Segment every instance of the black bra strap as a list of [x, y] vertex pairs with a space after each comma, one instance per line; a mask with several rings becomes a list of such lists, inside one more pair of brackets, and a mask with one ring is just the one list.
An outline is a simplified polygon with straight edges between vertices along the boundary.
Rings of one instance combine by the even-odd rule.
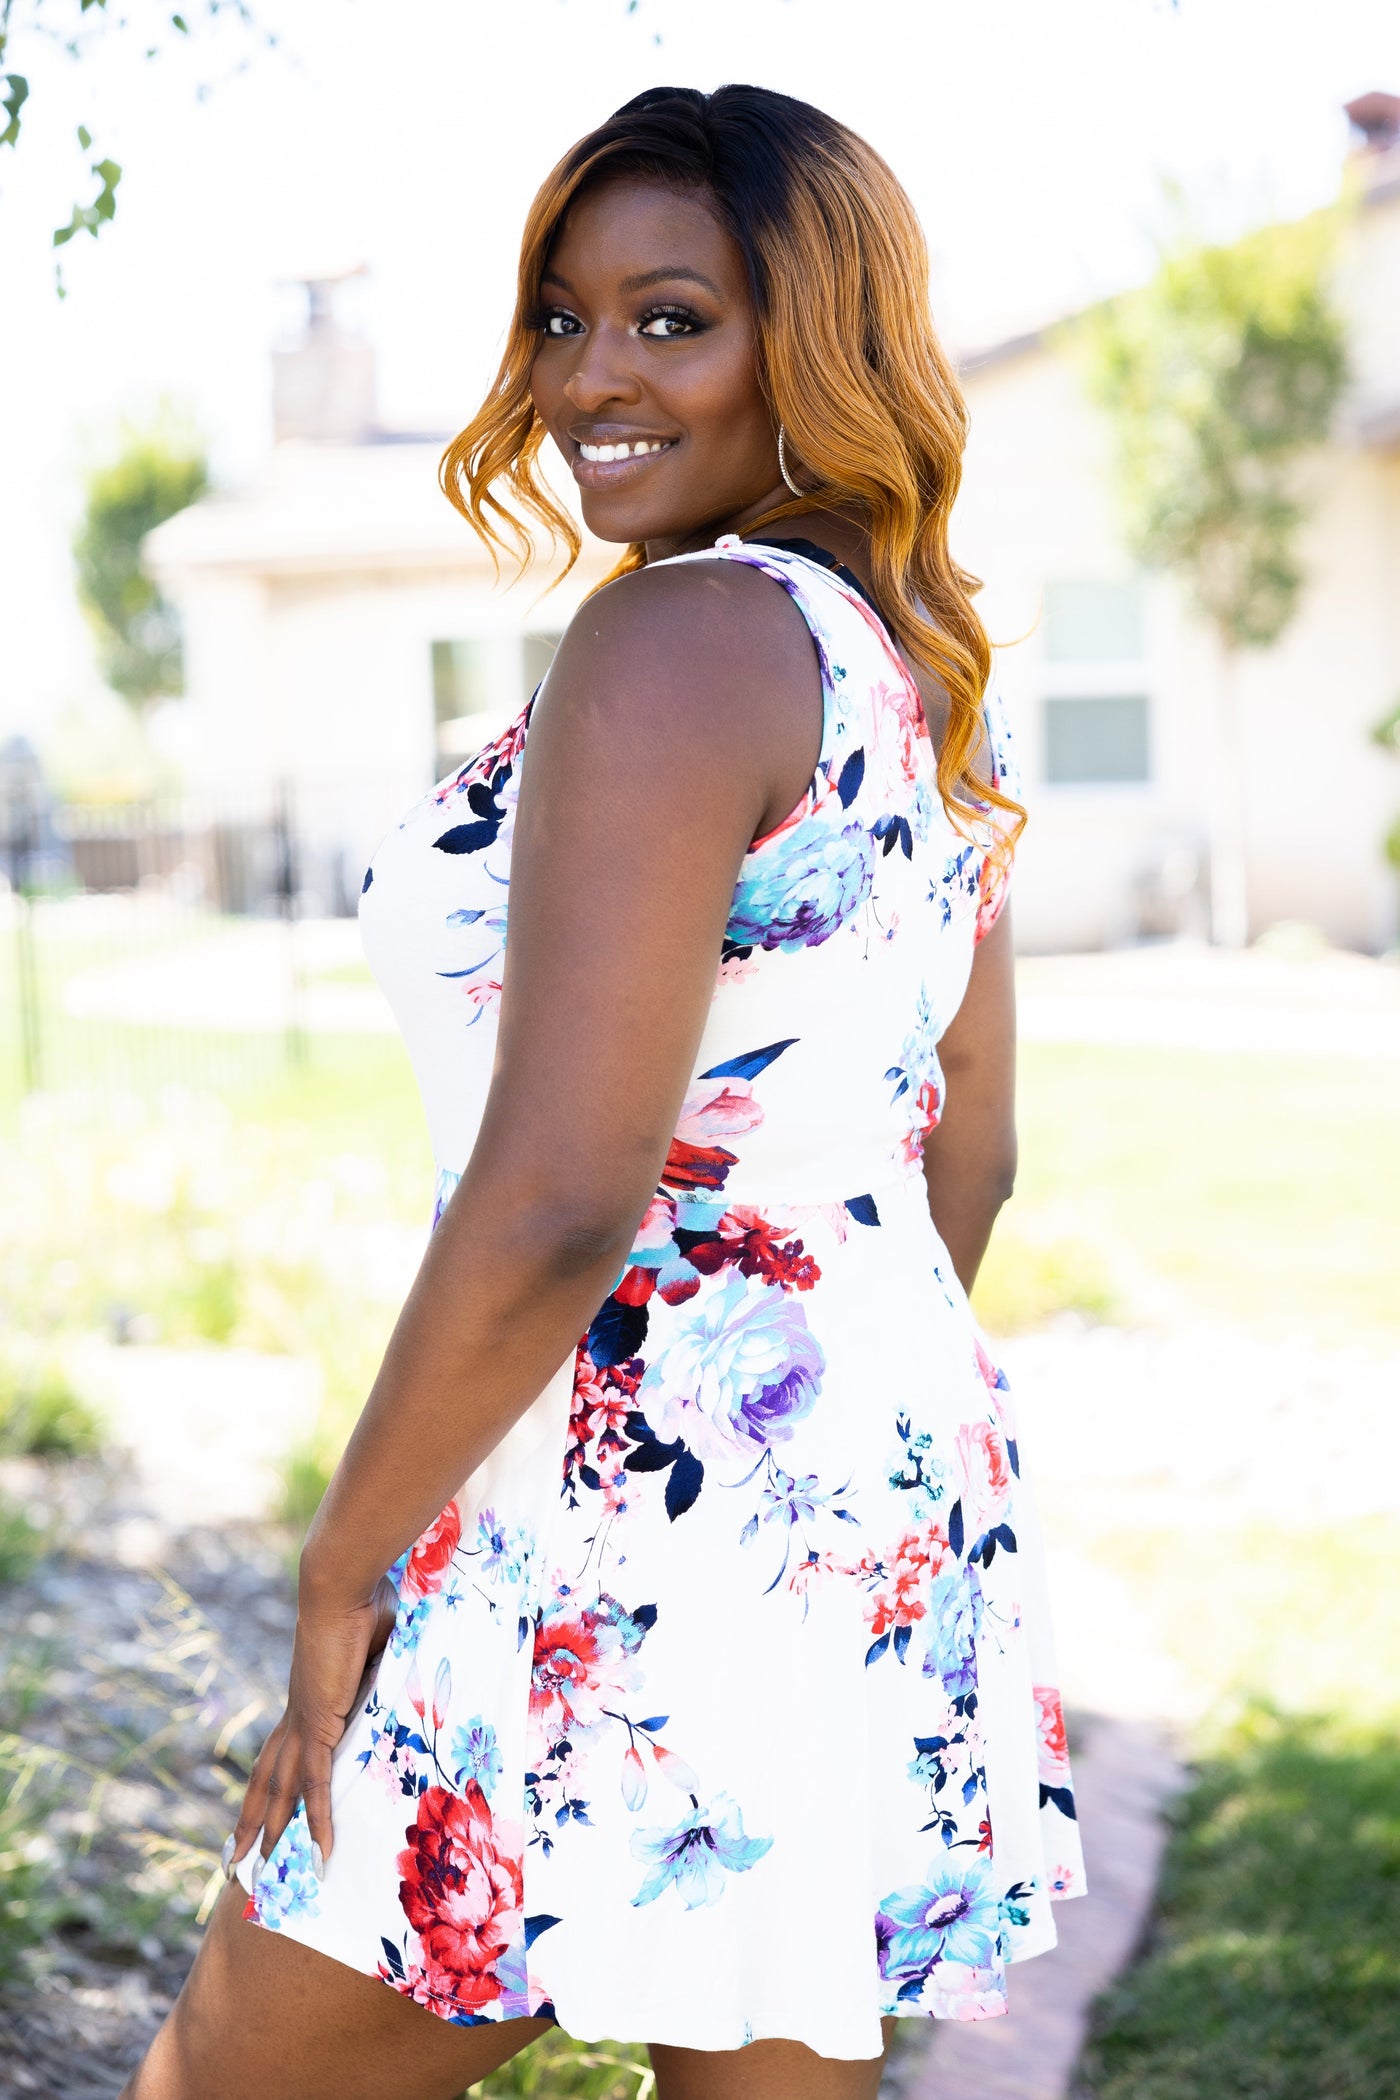
[[835, 574], [861, 597], [879, 617], [884, 619], [869, 592], [850, 568], [825, 549], [804, 538], [777, 539], [756, 537], [743, 542], [748, 545], [768, 546], [807, 558]]

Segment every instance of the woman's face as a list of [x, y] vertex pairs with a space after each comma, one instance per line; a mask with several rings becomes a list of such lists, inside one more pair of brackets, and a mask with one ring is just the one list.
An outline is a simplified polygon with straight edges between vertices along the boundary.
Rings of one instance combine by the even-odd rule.
[[590, 531], [609, 542], [645, 542], [652, 559], [742, 525], [788, 495], [778, 471], [775, 423], [759, 384], [754, 314], [741, 255], [700, 192], [679, 192], [641, 179], [619, 179], [586, 192], [569, 210], [549, 252], [540, 290], [540, 343], [531, 372], [533, 402], [580, 488], [583, 517]]

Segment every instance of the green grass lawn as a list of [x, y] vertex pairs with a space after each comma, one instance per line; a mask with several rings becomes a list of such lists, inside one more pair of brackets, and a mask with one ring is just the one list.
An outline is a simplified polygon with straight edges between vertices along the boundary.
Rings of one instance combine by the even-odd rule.
[[1256, 1708], [1243, 1715], [1201, 1766], [1197, 1781], [1176, 1812], [1153, 1938], [1146, 1956], [1101, 2003], [1081, 2074], [1083, 2092], [1095, 2100], [1375, 2100], [1400, 2092], [1400, 1738], [1391, 1727]]

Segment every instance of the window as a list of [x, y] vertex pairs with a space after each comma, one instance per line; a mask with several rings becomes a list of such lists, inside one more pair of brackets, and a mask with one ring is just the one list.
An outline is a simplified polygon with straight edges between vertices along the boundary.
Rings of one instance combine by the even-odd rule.
[[1043, 631], [1045, 656], [1052, 663], [1140, 660], [1144, 653], [1142, 594], [1139, 583], [1134, 579], [1113, 581], [1080, 579], [1051, 581], [1045, 585]]
[[1045, 781], [1059, 784], [1144, 783], [1150, 779], [1148, 701], [1144, 694], [1089, 696], [1052, 695], [1044, 700]]

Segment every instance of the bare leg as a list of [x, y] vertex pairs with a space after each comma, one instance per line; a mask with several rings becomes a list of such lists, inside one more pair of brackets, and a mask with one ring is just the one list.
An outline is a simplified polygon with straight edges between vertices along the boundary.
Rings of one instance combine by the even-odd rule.
[[236, 1885], [223, 1890], [186, 1985], [140, 2068], [124, 2090], [122, 2100], [328, 2100], [452, 2100], [546, 2030], [550, 2022], [525, 2018], [474, 2027], [454, 2026], [377, 1980], [243, 1919], [244, 1893]]
[[[658, 2100], [876, 2100], [885, 2057], [843, 2060], [822, 2058], [800, 2043], [782, 2040], [761, 2040], [733, 2052], [708, 2052], [652, 2044], [650, 2053], [657, 2078]], [[888, 2018], [882, 2024], [886, 2051], [897, 2023]]]

